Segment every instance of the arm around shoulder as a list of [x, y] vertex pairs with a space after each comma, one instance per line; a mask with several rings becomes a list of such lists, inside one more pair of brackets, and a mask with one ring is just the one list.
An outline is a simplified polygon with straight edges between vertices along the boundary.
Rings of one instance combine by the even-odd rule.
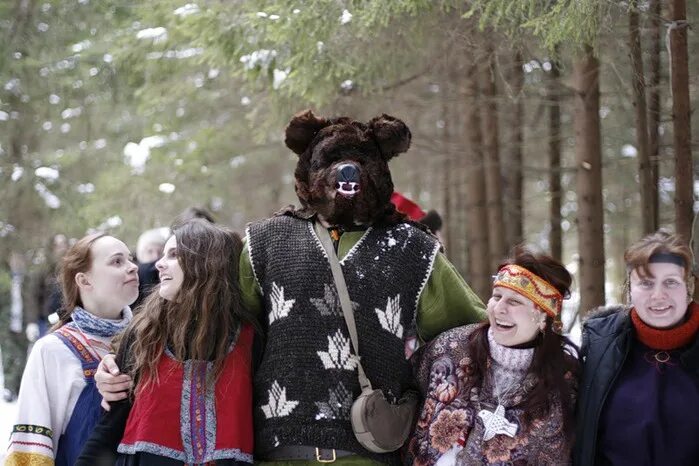
[[481, 300], [465, 281], [443, 253], [438, 253], [435, 259], [434, 266], [419, 300], [417, 322], [419, 334], [424, 341], [429, 341], [443, 331], [459, 326], [479, 322], [487, 317], [484, 304]]

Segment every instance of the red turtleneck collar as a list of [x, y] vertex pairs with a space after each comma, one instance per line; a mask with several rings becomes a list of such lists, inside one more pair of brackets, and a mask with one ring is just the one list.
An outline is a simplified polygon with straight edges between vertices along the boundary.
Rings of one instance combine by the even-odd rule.
[[680, 325], [669, 329], [658, 329], [650, 326], [643, 322], [636, 312], [635, 308], [631, 310], [631, 319], [639, 340], [647, 346], [653, 349], [667, 351], [677, 349], [687, 345], [691, 342], [699, 329], [699, 305], [695, 302], [691, 302], [688, 307], [687, 313], [689, 314], [688, 319]]

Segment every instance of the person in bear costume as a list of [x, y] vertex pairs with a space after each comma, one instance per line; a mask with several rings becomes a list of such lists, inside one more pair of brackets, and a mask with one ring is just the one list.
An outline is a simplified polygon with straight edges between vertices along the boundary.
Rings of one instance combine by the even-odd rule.
[[258, 312], [266, 332], [264, 355], [254, 375], [256, 460], [279, 463], [303, 459], [311, 463], [335, 458], [338, 465], [400, 463], [399, 453], [375, 454], [363, 448], [354, 437], [350, 421], [350, 408], [360, 391], [353, 351], [327, 258], [314, 231], [314, 222], [319, 222], [330, 231], [354, 309], [362, 364], [369, 379], [391, 401], [399, 400], [405, 391], [415, 387], [409, 358], [419, 340], [428, 340], [447, 329], [484, 318], [484, 306], [440, 251], [440, 245], [424, 226], [408, 220], [390, 201], [394, 188], [387, 162], [410, 148], [411, 132], [401, 120], [385, 114], [364, 123], [345, 117], [329, 119], [316, 117], [310, 110], [296, 114], [286, 128], [285, 144], [299, 156], [295, 172], [296, 192], [301, 203], [299, 210], [291, 206], [269, 219], [248, 225], [247, 242], [241, 258], [241, 288], [246, 304]]
[[[445, 330], [486, 318], [484, 305], [441, 252], [439, 243], [421, 224], [409, 220], [390, 203], [393, 185], [387, 161], [408, 150], [412, 134], [401, 120], [384, 114], [364, 123], [346, 117], [326, 119], [307, 111], [295, 115], [286, 129], [285, 144], [300, 157], [295, 171], [296, 191], [301, 204], [299, 210], [290, 205], [271, 218], [249, 224], [240, 263], [240, 288], [245, 305], [257, 314], [265, 330], [264, 349], [254, 374], [255, 461], [264, 464], [313, 464], [332, 461], [339, 466], [401, 463], [399, 453], [375, 454], [363, 448], [355, 438], [350, 421], [350, 407], [360, 392], [356, 362], [328, 260], [313, 227], [316, 221], [329, 230], [340, 263], [354, 311], [363, 367], [374, 388], [380, 388], [389, 401], [399, 400], [407, 390], [415, 389], [410, 357], [421, 340], [425, 342]], [[111, 377], [106, 369], [118, 374], [118, 368], [101, 366], [95, 379], [107, 402], [121, 399], [126, 376]]]

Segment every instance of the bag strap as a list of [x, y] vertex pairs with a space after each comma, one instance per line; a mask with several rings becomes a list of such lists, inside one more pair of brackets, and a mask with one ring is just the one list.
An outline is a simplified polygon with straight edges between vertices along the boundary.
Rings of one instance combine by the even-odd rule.
[[358, 337], [355, 320], [349, 295], [342, 270], [330, 236], [326, 228], [318, 222], [315, 222], [314, 228], [329, 261], [346, 324], [350, 335], [351, 342], [357, 358], [357, 365], [359, 382], [363, 392], [372, 390], [372, 386], [363, 369], [359, 356]]

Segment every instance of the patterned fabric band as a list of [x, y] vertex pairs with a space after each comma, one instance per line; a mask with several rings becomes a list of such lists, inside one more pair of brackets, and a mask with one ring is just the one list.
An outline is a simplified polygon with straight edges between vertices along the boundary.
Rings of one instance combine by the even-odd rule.
[[504, 287], [512, 290], [526, 297], [532, 301], [546, 313], [552, 317], [556, 316], [560, 313], [562, 304], [563, 297], [559, 291], [548, 282], [523, 267], [513, 264], [509, 264], [501, 268], [495, 277], [493, 287]]
[[131, 320], [132, 316], [132, 312], [129, 306], [125, 306], [122, 312], [121, 319], [116, 320], [100, 318], [78, 306], [76, 306], [71, 315], [73, 321], [81, 331], [104, 337], [112, 337], [124, 330]]

